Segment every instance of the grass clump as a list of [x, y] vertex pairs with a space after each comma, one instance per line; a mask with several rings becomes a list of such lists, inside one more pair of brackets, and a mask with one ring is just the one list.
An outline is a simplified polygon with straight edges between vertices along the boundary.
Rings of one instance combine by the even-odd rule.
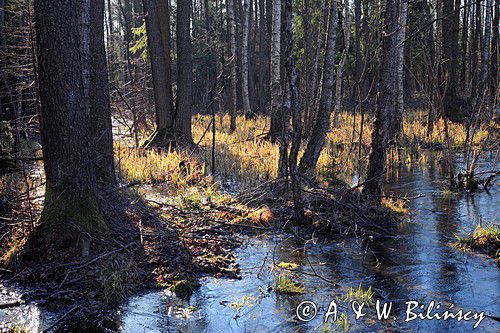
[[323, 324], [324, 325], [320, 328], [320, 332], [325, 333], [338, 332], [347, 333], [349, 330], [350, 323], [349, 322], [347, 314], [343, 313], [341, 313], [338, 317], [335, 322], [331, 323], [332, 322], [327, 322]]
[[371, 304], [373, 300], [374, 293], [372, 290], [371, 286], [366, 290], [363, 289], [361, 283], [356, 289], [352, 289], [352, 285], [346, 295], [345, 299], [351, 301], [355, 300], [359, 302], [365, 302], [369, 304]]
[[382, 205], [386, 207], [392, 211], [400, 215], [408, 215], [410, 212], [404, 200], [390, 197], [385, 197], [381, 199], [381, 201]]
[[231, 302], [230, 304], [230, 308], [239, 311], [245, 307], [249, 307], [253, 306], [253, 305], [256, 300], [256, 298], [252, 296], [245, 296], [247, 295], [243, 296], [241, 302]]
[[0, 258], [0, 262], [2, 266], [11, 268], [16, 269], [19, 265], [20, 261], [20, 257], [19, 255], [22, 248], [22, 243], [15, 238], [8, 242], [6, 251]]
[[278, 275], [280, 276], [275, 277], [274, 282], [274, 287], [277, 294], [302, 294], [306, 293], [306, 288], [302, 285], [298, 283], [296, 283], [289, 275], [283, 274]]
[[493, 224], [485, 227], [479, 225], [473, 232], [468, 234], [464, 237], [456, 235], [456, 241], [451, 245], [455, 248], [464, 251], [477, 251], [492, 256], [497, 260], [497, 264], [500, 264], [500, 226], [497, 224]]
[[178, 298], [185, 299], [190, 297], [194, 291], [195, 290], [200, 287], [200, 284], [196, 279], [192, 278], [186, 278], [188, 279], [184, 279], [176, 281], [168, 288], [169, 291], [175, 294]]
[[290, 270], [296, 270], [299, 266], [298, 264], [291, 262], [280, 262], [277, 266], [283, 269]]

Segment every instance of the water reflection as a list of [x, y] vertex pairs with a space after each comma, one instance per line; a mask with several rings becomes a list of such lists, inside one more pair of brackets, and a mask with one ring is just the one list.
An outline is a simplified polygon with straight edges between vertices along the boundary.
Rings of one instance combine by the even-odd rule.
[[[323, 314], [332, 299], [343, 299], [349, 287], [370, 286], [376, 291], [378, 299], [395, 301], [394, 308], [397, 318], [403, 318], [405, 308], [403, 301], [412, 299], [427, 302], [434, 300], [445, 305], [454, 303], [456, 308], [486, 312], [491, 315], [500, 316], [499, 304], [499, 291], [500, 272], [496, 266], [479, 255], [466, 255], [451, 248], [449, 244], [454, 238], [454, 234], [473, 230], [481, 216], [484, 221], [496, 221], [496, 208], [500, 203], [496, 186], [488, 193], [444, 198], [440, 192], [444, 185], [444, 178], [439, 164], [442, 159], [430, 154], [423, 160], [425, 164], [403, 165], [393, 170], [387, 175], [388, 183], [386, 191], [401, 195], [425, 195], [410, 202], [411, 222], [400, 225], [397, 237], [366, 240], [347, 240], [337, 244], [310, 244], [306, 246], [289, 237], [268, 235], [249, 239], [251, 245], [238, 250], [238, 256], [242, 271], [242, 280], [221, 280], [207, 278], [189, 302], [182, 303], [181, 307], [194, 306], [199, 309], [186, 318], [167, 310], [168, 299], [160, 293], [152, 293], [134, 298], [123, 310], [122, 331], [127, 332], [203, 331], [208, 332], [304, 332], [322, 328], [321, 316], [308, 323], [299, 323], [295, 318], [295, 306], [305, 299], [314, 300], [320, 307], [318, 313]], [[273, 292], [268, 292], [267, 287], [273, 284], [274, 273], [268, 269], [273, 258], [277, 262], [285, 261], [298, 263], [304, 271], [315, 272], [329, 279], [339, 282], [343, 287], [335, 288], [319, 278], [302, 275], [299, 280], [308, 288], [308, 294], [297, 296], [278, 296]], [[408, 324], [388, 322], [358, 321], [351, 320], [352, 331], [373, 331], [389, 329], [431, 332], [445, 331], [461, 332], [469, 331], [473, 324], [453, 321], [414, 321]], [[486, 318], [477, 331], [499, 331], [499, 323]], [[237, 310], [231, 307], [231, 302], [240, 302], [244, 296], [251, 297], [250, 305]]]

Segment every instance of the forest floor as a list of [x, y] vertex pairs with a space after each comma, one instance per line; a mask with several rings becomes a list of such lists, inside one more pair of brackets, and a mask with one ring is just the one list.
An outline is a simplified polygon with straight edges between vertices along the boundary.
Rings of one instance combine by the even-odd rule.
[[[391, 228], [407, 211], [406, 202], [412, 198], [383, 197], [381, 207], [360, 194], [359, 187], [351, 187], [347, 184], [355, 184], [355, 175], [361, 173], [367, 158], [371, 134], [372, 121], [366, 121], [361, 129], [361, 116], [341, 115], [339, 125], [330, 132], [318, 165], [317, 182], [304, 181], [304, 220], [296, 222], [291, 198], [282, 195], [281, 187], [275, 181], [278, 162], [278, 146], [263, 139], [269, 121], [265, 116], [250, 120], [238, 117], [238, 132], [229, 134], [228, 116], [217, 118], [215, 169], [212, 169], [212, 141], [209, 116], [196, 116], [193, 121], [193, 135], [200, 149], [185, 151], [134, 148], [130, 133], [121, 133], [122, 125], [117, 121], [115, 148], [120, 184], [119, 190], [100, 189], [100, 197], [111, 230], [103, 235], [91, 236], [92, 248], [89, 257], [81, 258], [75, 253], [45, 253], [41, 256], [25, 242], [36, 224], [43, 204], [44, 184], [41, 162], [25, 165], [25, 172], [3, 175], [0, 182], [1, 216], [0, 230], [2, 261], [1, 274], [9, 281], [34, 287], [26, 299], [43, 299], [46, 306], [59, 307], [79, 318], [85, 317], [92, 321], [105, 320], [108, 315], [102, 308], [112, 309], [128, 296], [146, 288], [166, 287], [179, 296], [186, 297], [197, 285], [196, 278], [201, 274], [238, 278], [239, 270], [231, 250], [240, 244], [238, 234], [287, 229], [304, 237], [319, 231], [340, 237], [351, 235], [391, 235]], [[430, 135], [426, 136], [425, 112], [416, 112], [405, 119], [400, 147], [389, 154], [388, 166], [415, 162], [425, 163], [425, 155], [420, 153], [425, 148], [441, 149], [444, 144], [442, 120], [438, 121]], [[463, 145], [466, 135], [464, 125], [453, 125], [452, 145], [457, 148]], [[487, 128], [481, 128], [476, 135], [477, 144], [483, 143], [488, 136]]]

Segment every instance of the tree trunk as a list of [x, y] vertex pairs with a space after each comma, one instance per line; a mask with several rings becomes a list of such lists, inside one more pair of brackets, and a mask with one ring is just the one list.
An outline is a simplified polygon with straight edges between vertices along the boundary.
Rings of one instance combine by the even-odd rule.
[[[74, 1], [65, 0], [57, 1], [35, 0], [35, 6], [40, 96], [42, 112], [42, 117], [40, 125], [43, 148], [46, 183], [45, 202], [41, 217], [42, 235], [45, 231], [52, 239], [44, 238], [43, 242], [54, 242], [61, 244], [69, 239], [75, 240], [78, 232], [74, 229], [82, 229], [86, 231], [94, 231], [104, 228], [104, 221], [95, 195], [96, 181], [94, 170], [94, 156], [90, 134], [90, 117], [87, 99], [87, 93], [89, 84], [87, 55], [89, 51], [89, 24], [90, 1], [79, 1], [76, 7]], [[70, 227], [74, 223], [78, 228]]]
[[366, 178], [367, 182], [363, 190], [364, 193], [373, 194], [377, 194], [381, 192], [382, 177], [386, 161], [386, 151], [389, 145], [391, 126], [396, 109], [396, 76], [397, 52], [398, 28], [397, 19], [398, 3], [394, 0], [386, 0], [383, 12], [383, 22], [381, 34], [382, 43], [381, 48], [380, 78], [377, 99], [377, 105], [376, 118], [372, 135], [372, 141]]
[[230, 133], [233, 133], [236, 129], [236, 119], [237, 97], [237, 77], [236, 54], [236, 46], [235, 29], [234, 6], [234, 0], [226, 0], [228, 17], [229, 43], [229, 56], [228, 60], [229, 66], [229, 86], [229, 102], [230, 124]]
[[282, 131], [283, 117], [281, 110], [282, 95], [281, 84], [281, 4], [281, 0], [273, 0], [273, 7], [272, 31], [271, 40], [271, 66], [270, 79], [271, 87], [270, 85], [271, 97], [271, 122], [269, 134], [270, 141], [275, 141]]
[[148, 54], [151, 64], [154, 97], [155, 103], [155, 112], [156, 130], [152, 138], [146, 145], [155, 145], [162, 146], [169, 145], [175, 139], [174, 128], [174, 113], [172, 89], [171, 67], [170, 60], [170, 24], [168, 3], [163, 0], [143, 0], [146, 27], [148, 38]]
[[333, 102], [333, 94], [335, 75], [335, 54], [336, 38], [338, 19], [336, 3], [332, 0], [330, 3], [329, 21], [325, 57], [324, 63], [322, 85], [320, 103], [312, 133], [310, 137], [304, 154], [299, 165], [299, 170], [304, 173], [314, 174], [317, 162], [325, 141], [327, 133], [330, 127], [330, 119]]
[[[361, 0], [354, 0], [354, 7], [355, 39], [354, 44], [355, 42], [355, 61], [354, 82], [355, 86], [361, 87], [361, 82], [360, 82], [363, 69], [363, 62], [361, 50]], [[360, 97], [356, 98], [356, 91], [361, 94], [361, 89], [354, 88], [352, 96], [354, 101]]]
[[459, 58], [458, 45], [459, 15], [456, 3], [460, 6], [460, 0], [443, 0], [443, 10], [442, 31], [442, 49], [443, 53], [442, 60], [444, 67], [443, 73], [445, 76], [443, 80], [446, 88], [443, 96], [444, 111], [447, 117], [453, 121], [458, 121], [461, 117], [461, 110], [458, 103], [457, 93], [458, 79], [458, 56]]
[[[491, 0], [486, 0], [485, 19], [485, 23], [483, 43], [482, 58], [481, 83], [481, 91], [484, 91], [484, 94], [487, 95], [488, 81], [488, 70], [490, 58], [490, 50], [491, 28], [491, 19], [492, 15], [491, 4]], [[489, 102], [489, 97], [484, 100]]]
[[396, 83], [397, 89], [397, 102], [396, 113], [393, 119], [393, 124], [391, 136], [391, 140], [395, 140], [402, 128], [401, 128], [403, 120], [404, 108], [405, 87], [404, 80], [405, 57], [406, 31], [408, 8], [408, 0], [400, 0], [399, 13], [399, 29], [397, 35], [397, 79]]
[[192, 102], [192, 51], [190, 27], [191, 4], [191, 0], [179, 0], [177, 10], [177, 28], [176, 32], [177, 52], [178, 84], [176, 118], [176, 130], [180, 141], [189, 144], [193, 144], [191, 128]]
[[242, 55], [242, 91], [243, 107], [243, 111], [246, 117], [251, 117], [252, 110], [250, 106], [249, 87], [249, 45], [250, 11], [250, 7], [249, 0], [244, 0], [243, 7], [244, 20], [243, 25]]
[[267, 105], [267, 91], [266, 87], [268, 84], [268, 68], [266, 59], [268, 58], [267, 45], [266, 31], [267, 27], [267, 20], [265, 14], [265, 0], [259, 0], [259, 64], [258, 98], [259, 96], [258, 105], [258, 109], [261, 114], [265, 114]]
[[465, 6], [466, 6], [463, 10], [462, 28], [461, 41], [461, 67], [460, 78], [462, 90], [465, 92], [467, 88], [467, 84], [466, 84], [468, 80], [467, 75], [467, 51], [469, 24], [470, 0], [465, 0]]
[[280, 148], [281, 153], [285, 152], [284, 156], [279, 156], [285, 163], [291, 183], [295, 211], [299, 214], [298, 218], [302, 217], [302, 211], [301, 189], [300, 180], [297, 168], [297, 161], [299, 150], [301, 145], [302, 123], [300, 107], [299, 79], [293, 56], [293, 27], [292, 16], [293, 0], [285, 0], [284, 13], [284, 51], [285, 62], [284, 66], [285, 70], [285, 79], [283, 103], [283, 111], [288, 114], [292, 121], [292, 130], [290, 134], [291, 145], [288, 158], [286, 160], [286, 150], [288, 150], [288, 133], [283, 132], [280, 140], [282, 144], [286, 144], [285, 149]]
[[498, 51], [499, 31], [499, 9], [498, 0], [495, 0], [494, 6], [495, 12], [494, 11], [493, 34], [491, 51], [490, 76], [490, 105], [496, 105], [498, 96], [497, 97], [498, 81]]
[[111, 112], [109, 96], [109, 88], [104, 38], [104, 0], [91, 0], [90, 46], [91, 61], [90, 74], [90, 108], [91, 130], [96, 155], [95, 162], [97, 180], [115, 184], [115, 176], [112, 129]]
[[347, 59], [350, 46], [350, 15], [348, 2], [344, 2], [344, 19], [343, 26], [344, 45], [341, 59], [337, 68], [335, 88], [335, 96], [334, 119], [334, 126], [337, 127], [338, 125], [338, 116], [341, 111], [342, 105], [342, 100], [343, 94], [342, 90], [343, 80], [343, 72], [345, 63]]

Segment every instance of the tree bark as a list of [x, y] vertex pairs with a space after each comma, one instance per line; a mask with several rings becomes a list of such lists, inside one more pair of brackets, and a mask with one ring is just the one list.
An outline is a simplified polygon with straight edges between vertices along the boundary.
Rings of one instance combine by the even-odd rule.
[[177, 135], [180, 141], [189, 145], [194, 143], [193, 141], [191, 129], [192, 103], [192, 85], [193, 81], [192, 74], [192, 50], [190, 26], [191, 6], [191, 0], [179, 0], [177, 4], [177, 39], [176, 37], [177, 47], [178, 88], [177, 95], [176, 124]]
[[490, 105], [496, 105], [498, 97], [497, 91], [498, 87], [498, 58], [499, 26], [499, 15], [500, 17], [498, 0], [495, 0], [494, 7], [495, 10], [494, 14], [493, 29], [493, 33], [491, 51], [490, 76]]
[[405, 58], [406, 30], [408, 10], [408, 0], [400, 0], [399, 11], [399, 29], [397, 35], [397, 79], [396, 83], [397, 91], [397, 100], [396, 113], [393, 119], [393, 124], [392, 128], [391, 139], [395, 140], [402, 128], [403, 116], [404, 112], [405, 82], [404, 78]]
[[396, 76], [398, 28], [397, 19], [398, 3], [394, 0], [386, 0], [383, 12], [383, 22], [381, 34], [382, 43], [381, 48], [380, 78], [377, 99], [377, 105], [376, 118], [372, 135], [372, 141], [366, 178], [367, 182], [363, 190], [364, 193], [373, 194], [377, 194], [381, 193], [382, 175], [385, 168], [386, 158], [386, 151], [389, 147], [391, 126], [396, 109]]
[[282, 7], [281, 0], [273, 0], [273, 7], [272, 31], [271, 40], [271, 70], [270, 75], [271, 107], [271, 122], [269, 134], [270, 141], [275, 141], [282, 131], [283, 123], [283, 115], [281, 111], [282, 96], [281, 81], [281, 5]]
[[459, 58], [458, 45], [459, 15], [459, 10], [457, 10], [457, 2], [460, 8], [460, 0], [443, 0], [443, 10], [442, 31], [441, 41], [443, 54], [442, 61], [444, 68], [443, 74], [445, 75], [443, 82], [445, 82], [445, 90], [443, 100], [444, 111], [447, 117], [453, 121], [458, 121], [461, 117], [461, 110], [458, 103], [457, 93], [458, 81], [458, 56]]
[[35, 0], [35, 6], [40, 96], [42, 112], [41, 131], [46, 179], [45, 202], [41, 217], [41, 228], [56, 239], [53, 241], [73, 239], [77, 236], [69, 230], [71, 222], [87, 232], [104, 228], [104, 222], [96, 197], [96, 179], [94, 171], [94, 156], [90, 134], [90, 115], [87, 100], [89, 65], [85, 55], [89, 53], [89, 21], [90, 3], [86, 1], [79, 1], [77, 6], [70, 0], [53, 1]]
[[228, 59], [229, 69], [229, 102], [230, 124], [230, 133], [233, 133], [236, 129], [236, 119], [237, 97], [237, 81], [236, 46], [235, 29], [234, 6], [234, 0], [226, 0], [227, 8], [228, 21], [229, 41], [229, 55]]
[[91, 60], [90, 75], [90, 108], [91, 130], [96, 155], [95, 159], [97, 180], [112, 184], [116, 182], [115, 176], [113, 144], [111, 113], [108, 77], [105, 48], [104, 35], [104, 0], [91, 0], [90, 47]]
[[250, 19], [250, 5], [249, 0], [244, 0], [243, 7], [244, 20], [243, 25], [242, 55], [242, 91], [243, 107], [243, 111], [246, 117], [251, 117], [252, 110], [250, 106], [249, 87], [249, 41]]
[[335, 75], [335, 50], [337, 34], [338, 16], [336, 4], [333, 0], [330, 2], [329, 21], [325, 57], [324, 63], [322, 85], [320, 102], [314, 126], [305, 151], [299, 165], [299, 170], [304, 173], [314, 173], [319, 156], [323, 148], [327, 133], [331, 124], [330, 119], [333, 102], [333, 94]]
[[156, 130], [152, 138], [146, 145], [155, 145], [162, 146], [169, 145], [175, 138], [175, 123], [173, 102], [170, 54], [170, 18], [168, 3], [164, 0], [143, 0], [145, 16], [146, 29], [148, 37], [148, 54], [151, 64], [154, 97], [155, 103], [155, 114]]

